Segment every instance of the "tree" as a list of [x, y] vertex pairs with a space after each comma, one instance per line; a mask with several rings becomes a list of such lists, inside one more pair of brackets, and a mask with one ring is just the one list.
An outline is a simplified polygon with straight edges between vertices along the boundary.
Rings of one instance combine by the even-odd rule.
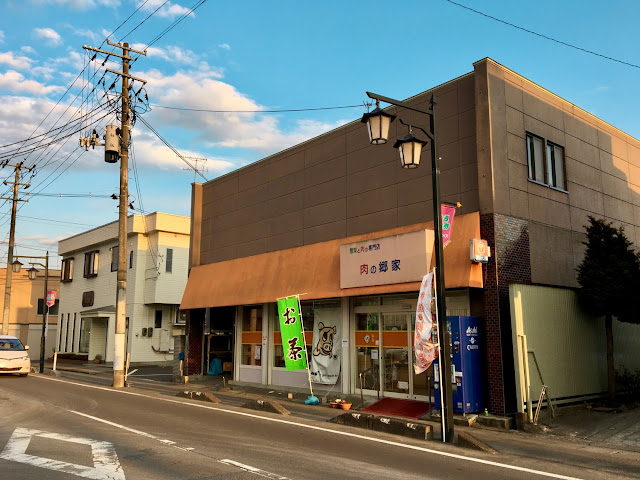
[[610, 399], [615, 399], [615, 379], [613, 333], [612, 324], [614, 316], [621, 322], [640, 323], [640, 316], [638, 312], [638, 296], [640, 292], [640, 255], [632, 249], [632, 244], [625, 235], [623, 227], [615, 228], [609, 223], [589, 216], [589, 225], [585, 226], [587, 234], [585, 257], [578, 268], [578, 281], [581, 287], [578, 293], [581, 303], [594, 314], [605, 318], [607, 357], [608, 388]]

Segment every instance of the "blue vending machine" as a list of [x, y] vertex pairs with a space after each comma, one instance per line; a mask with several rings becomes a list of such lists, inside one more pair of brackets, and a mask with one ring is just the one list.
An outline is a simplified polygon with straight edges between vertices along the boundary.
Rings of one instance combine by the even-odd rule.
[[[483, 394], [482, 351], [480, 347], [480, 318], [465, 316], [449, 316], [446, 321], [451, 340], [451, 371], [449, 376], [443, 376], [443, 381], [449, 377], [452, 384], [453, 412], [464, 414], [484, 411]], [[439, 375], [439, 362], [437, 358], [434, 362], [434, 386], [435, 406], [436, 410], [441, 410]]]

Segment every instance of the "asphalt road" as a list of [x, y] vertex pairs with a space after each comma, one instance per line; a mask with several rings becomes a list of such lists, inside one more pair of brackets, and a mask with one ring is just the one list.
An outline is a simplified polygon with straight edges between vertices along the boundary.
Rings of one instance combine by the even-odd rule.
[[130, 388], [116, 391], [108, 387], [30, 374], [28, 378], [0, 377], [0, 478], [13, 480], [41, 478], [54, 479], [93, 478], [97, 480], [154, 479], [253, 479], [257, 477], [299, 479], [485, 479], [581, 478], [590, 479], [634, 477], [554, 462], [550, 459], [525, 458], [508, 455], [493, 456], [435, 442], [417, 441], [305, 419], [266, 414], [227, 405], [187, 401], [149, 390]]

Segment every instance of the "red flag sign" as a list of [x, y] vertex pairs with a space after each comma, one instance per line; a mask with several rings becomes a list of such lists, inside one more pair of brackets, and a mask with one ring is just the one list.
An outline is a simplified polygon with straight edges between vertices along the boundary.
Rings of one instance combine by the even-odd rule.
[[55, 303], [56, 295], [56, 291], [47, 291], [46, 304], [49, 307], [53, 306]]

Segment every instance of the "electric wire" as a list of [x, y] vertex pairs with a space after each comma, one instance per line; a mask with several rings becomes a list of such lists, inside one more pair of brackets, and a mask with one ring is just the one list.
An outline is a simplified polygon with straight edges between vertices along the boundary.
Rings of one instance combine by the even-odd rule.
[[149, 104], [149, 106], [166, 109], [182, 111], [187, 111], [211, 113], [280, 113], [297, 112], [318, 111], [331, 110], [355, 108], [362, 108], [362, 104], [356, 105], [335, 106], [329, 107], [303, 108], [294, 109], [254, 110], [224, 110], [202, 109], [177, 107], [155, 104]]
[[540, 37], [545, 39], [592, 55], [593, 55], [615, 62], [640, 69], [640, 65], [635, 64], [621, 60], [580, 47], [557, 39], [534, 31], [517, 25], [493, 16], [459, 3], [452, 0], [444, 0], [447, 2], [485, 17], [512, 27]]
[[153, 133], [169, 148], [185, 163], [206, 181], [209, 180], [187, 160], [172, 146], [143, 118], [145, 117], [140, 117], [141, 122]]
[[194, 13], [198, 8], [204, 4], [208, 0], [198, 0], [189, 10], [176, 20], [150, 42], [149, 43], [146, 48], [150, 47], [156, 43], [164, 36], [168, 33], [179, 24], [187, 17]]

